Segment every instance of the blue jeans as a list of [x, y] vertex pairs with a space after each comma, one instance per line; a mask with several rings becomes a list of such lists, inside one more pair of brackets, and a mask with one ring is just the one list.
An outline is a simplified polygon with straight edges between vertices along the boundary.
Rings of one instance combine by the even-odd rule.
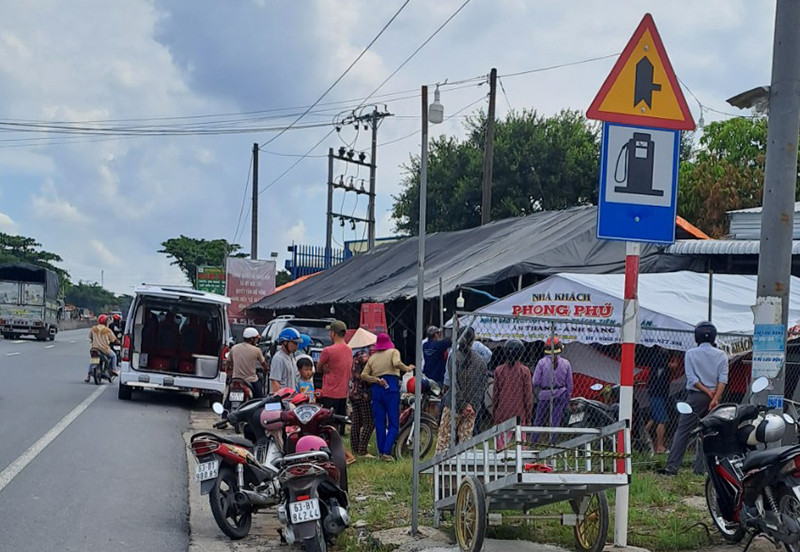
[[380, 384], [372, 384], [372, 403], [377, 445], [379, 454], [390, 455], [399, 430], [399, 408], [400, 398], [399, 385], [400, 379], [396, 376], [381, 376], [388, 384], [388, 389], [384, 389]]

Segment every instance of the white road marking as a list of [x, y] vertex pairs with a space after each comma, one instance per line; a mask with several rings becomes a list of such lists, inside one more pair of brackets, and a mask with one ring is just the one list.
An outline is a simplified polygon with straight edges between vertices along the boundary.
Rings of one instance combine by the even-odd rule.
[[96, 390], [86, 399], [68, 414], [27, 450], [0, 473], [0, 492], [41, 452], [53, 441], [81, 414], [110, 386], [101, 386]]
[[7, 353], [6, 356], [12, 356], [21, 355], [21, 353], [19, 352], [13, 352], [11, 353]]
[[44, 348], [49, 349], [56, 347], [55, 346], [55, 345], [49, 345]]
[[22, 344], [27, 342], [24, 340], [15, 340], [11, 342], [15, 344]]
[[77, 341], [73, 340], [68, 343], [72, 344], [77, 343], [75, 342]]

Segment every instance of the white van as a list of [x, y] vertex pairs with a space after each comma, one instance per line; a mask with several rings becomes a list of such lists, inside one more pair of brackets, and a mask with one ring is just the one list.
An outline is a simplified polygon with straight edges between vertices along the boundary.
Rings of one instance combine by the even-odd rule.
[[230, 298], [189, 288], [145, 285], [137, 288], [126, 322], [122, 346], [118, 396], [122, 400], [131, 400], [133, 389], [154, 389], [197, 392], [201, 395], [221, 396], [225, 388], [226, 376], [222, 363], [230, 337], [226, 308], [230, 303]]

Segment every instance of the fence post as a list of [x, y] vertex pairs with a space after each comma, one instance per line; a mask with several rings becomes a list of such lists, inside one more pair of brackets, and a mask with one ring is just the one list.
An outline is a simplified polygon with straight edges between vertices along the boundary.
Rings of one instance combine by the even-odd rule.
[[450, 376], [450, 390], [451, 394], [450, 415], [450, 442], [451, 446], [455, 446], [456, 442], [456, 421], [455, 417], [456, 407], [456, 394], [457, 358], [459, 330], [459, 313], [456, 311], [453, 324], [454, 332], [452, 343], [452, 368]]

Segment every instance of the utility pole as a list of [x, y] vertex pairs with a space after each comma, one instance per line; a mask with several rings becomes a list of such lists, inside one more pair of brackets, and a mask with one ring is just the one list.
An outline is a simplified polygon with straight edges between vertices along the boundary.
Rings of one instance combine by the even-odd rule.
[[259, 147], [258, 143], [253, 143], [253, 170], [252, 193], [252, 208], [251, 231], [251, 259], [256, 260], [258, 257], [258, 227], [258, 167]]
[[326, 234], [325, 267], [326, 269], [332, 267], [332, 242], [333, 208], [333, 166], [334, 152], [333, 148], [329, 148], [328, 159], [327, 199], [327, 217]]
[[496, 92], [497, 69], [492, 67], [490, 74], [489, 82], [490, 86], [489, 102], [485, 140], [483, 172], [481, 215], [481, 226], [491, 221], [492, 187], [493, 156], [494, 142]]
[[376, 168], [377, 139], [378, 117], [377, 105], [373, 111], [371, 125], [372, 129], [371, 150], [370, 180], [368, 206], [368, 218], [370, 222], [368, 224], [368, 250], [374, 249], [375, 245], [376, 232], [375, 225], [375, 190]]
[[798, 150], [798, 129], [800, 125], [800, 32], [800, 4], [795, 0], [777, 0], [771, 83], [769, 95], [769, 114], [757, 289], [752, 377], [768, 376], [772, 384], [768, 394], [784, 397], [785, 346], [788, 318], [792, 252], [793, 222]]

